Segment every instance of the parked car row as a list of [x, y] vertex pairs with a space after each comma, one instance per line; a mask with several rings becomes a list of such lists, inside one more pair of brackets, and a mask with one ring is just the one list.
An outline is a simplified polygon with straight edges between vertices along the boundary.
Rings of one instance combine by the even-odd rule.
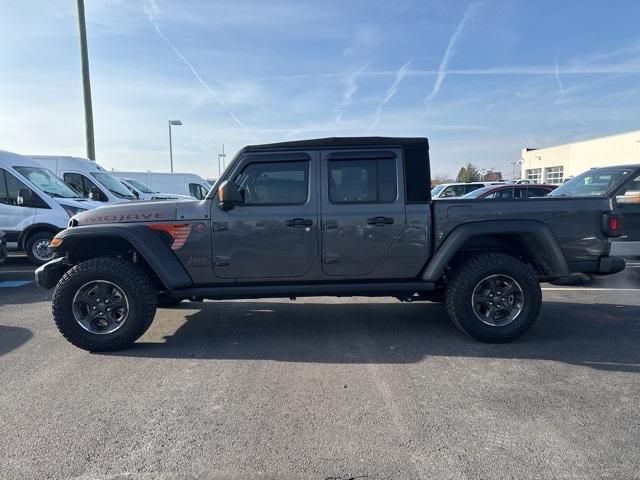
[[[67, 227], [70, 217], [78, 213], [104, 205], [139, 200], [195, 200], [206, 195], [209, 184], [197, 175], [189, 174], [161, 174], [167, 193], [150, 188], [141, 181], [130, 177], [136, 172], [130, 172], [126, 178], [117, 178], [94, 161], [86, 159], [66, 156], [24, 156], [0, 150], [0, 231], [4, 232], [3, 241], [9, 250], [23, 250], [33, 264], [44, 264], [54, 256], [49, 246], [51, 240], [56, 233]], [[193, 191], [194, 195], [179, 193]], [[2, 249], [0, 245], [0, 262], [2, 259]]]

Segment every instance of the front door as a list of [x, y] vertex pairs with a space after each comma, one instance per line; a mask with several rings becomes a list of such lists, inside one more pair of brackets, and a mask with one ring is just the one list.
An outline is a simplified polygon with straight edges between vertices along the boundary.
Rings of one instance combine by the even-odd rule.
[[20, 203], [18, 198], [20, 194], [20, 190], [29, 188], [26, 185], [4, 169], [0, 169], [0, 230], [4, 230], [7, 235], [7, 241], [13, 249], [17, 246], [18, 238], [20, 233], [34, 222], [37, 209], [32, 206], [26, 206]]
[[365, 277], [371, 275], [404, 230], [406, 221], [405, 210], [403, 172], [401, 150], [323, 151], [321, 169], [322, 213], [323, 222], [322, 235], [322, 267], [325, 274], [332, 276], [344, 276]]
[[317, 151], [302, 153], [288, 153], [248, 154], [237, 163], [229, 177], [244, 197], [244, 201], [229, 211], [221, 211], [214, 200], [212, 211], [214, 272], [217, 277], [227, 279], [277, 279], [302, 277], [310, 270], [318, 255], [317, 168]]

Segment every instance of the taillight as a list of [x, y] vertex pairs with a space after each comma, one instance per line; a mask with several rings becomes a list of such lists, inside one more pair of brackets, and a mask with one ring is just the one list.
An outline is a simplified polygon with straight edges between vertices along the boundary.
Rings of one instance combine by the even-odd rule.
[[172, 250], [178, 250], [183, 246], [188, 238], [191, 231], [191, 224], [158, 223], [147, 224], [147, 227], [162, 234], [164, 238], [170, 240], [169, 244]]
[[607, 213], [603, 215], [602, 224], [602, 228], [604, 233], [609, 237], [620, 237], [623, 233], [623, 218], [622, 214], [618, 213]]

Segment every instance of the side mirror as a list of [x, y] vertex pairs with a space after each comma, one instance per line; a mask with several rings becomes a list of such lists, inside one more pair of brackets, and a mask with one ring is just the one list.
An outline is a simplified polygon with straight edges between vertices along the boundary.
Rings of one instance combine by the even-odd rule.
[[624, 195], [620, 195], [616, 196], [616, 203], [619, 205], [630, 205], [632, 204], [636, 205], [640, 204], [640, 191], [636, 190], [629, 190]]
[[98, 188], [94, 188], [89, 191], [89, 199], [96, 201], [102, 201], [103, 194]]
[[29, 206], [33, 203], [34, 199], [33, 194], [31, 190], [27, 188], [21, 188], [18, 195], [17, 200], [17, 204], [21, 206]]
[[226, 211], [230, 210], [235, 207], [235, 206], [244, 202], [243, 194], [237, 189], [236, 185], [231, 182], [227, 180], [223, 182], [218, 189], [217, 195], [218, 197], [218, 205], [221, 210]]

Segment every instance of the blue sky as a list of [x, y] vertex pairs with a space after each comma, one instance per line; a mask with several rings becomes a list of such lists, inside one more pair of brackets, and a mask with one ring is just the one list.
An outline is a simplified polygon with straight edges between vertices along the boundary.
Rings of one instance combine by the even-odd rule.
[[[108, 168], [164, 171], [169, 168], [167, 119], [178, 118], [185, 124], [174, 129], [174, 158], [177, 171], [194, 171], [208, 177], [217, 176], [217, 154], [224, 142], [229, 157], [244, 144], [330, 136], [373, 135], [430, 137], [433, 173], [453, 175], [467, 161], [511, 173], [523, 147], [540, 147], [640, 128], [640, 2], [633, 0], [588, 1], [462, 0], [393, 0], [343, 1], [86, 0], [86, 9], [98, 162]], [[74, 0], [4, 0], [0, 23], [3, 39], [0, 46], [0, 148], [23, 153], [85, 155], [77, 22]]]

